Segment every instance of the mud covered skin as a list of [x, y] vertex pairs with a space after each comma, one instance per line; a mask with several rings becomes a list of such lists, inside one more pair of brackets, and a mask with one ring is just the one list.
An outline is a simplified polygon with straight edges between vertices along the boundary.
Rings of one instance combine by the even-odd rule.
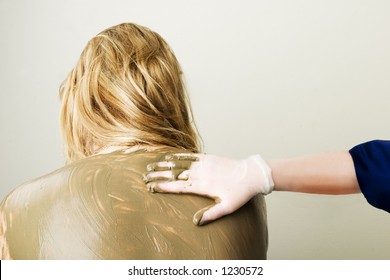
[[0, 246], [2, 259], [265, 259], [268, 243], [266, 213], [264, 198], [260, 195], [254, 198], [236, 212], [210, 224], [200, 227], [193, 224], [192, 217], [197, 210], [214, 202], [212, 200], [194, 195], [181, 195], [149, 193], [143, 181], [143, 177], [147, 164], [158, 161], [168, 153], [182, 151], [173, 149], [162, 149], [152, 152], [141, 150], [131, 153], [120, 151], [91, 157], [77, 161], [47, 175], [23, 184], [5, 198], [0, 207]]

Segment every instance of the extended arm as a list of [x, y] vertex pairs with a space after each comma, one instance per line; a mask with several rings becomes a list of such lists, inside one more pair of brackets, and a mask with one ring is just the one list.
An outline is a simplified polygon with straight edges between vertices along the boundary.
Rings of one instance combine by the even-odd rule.
[[194, 223], [203, 224], [235, 211], [258, 193], [267, 194], [273, 190], [325, 194], [352, 194], [360, 191], [352, 159], [348, 152], [335, 152], [294, 158], [265, 161], [258, 155], [241, 160], [237, 160], [211, 155], [203, 155], [181, 154], [173, 155], [166, 158], [167, 161], [154, 164], [148, 168], [151, 172], [147, 173], [145, 179], [150, 190], [158, 192], [181, 193], [193, 193], [207, 196], [213, 198], [217, 204], [197, 212], [194, 217]]
[[267, 161], [272, 170], [272, 175], [275, 185], [274, 190], [282, 191], [301, 192], [319, 194], [351, 194], [361, 192], [358, 183], [352, 158], [348, 151], [319, 154], [287, 159], [273, 160]]

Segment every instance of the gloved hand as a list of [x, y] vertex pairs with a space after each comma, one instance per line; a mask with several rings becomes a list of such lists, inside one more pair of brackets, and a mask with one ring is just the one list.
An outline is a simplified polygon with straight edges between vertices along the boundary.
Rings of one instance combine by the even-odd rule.
[[144, 175], [144, 180], [149, 190], [153, 192], [184, 193], [190, 193], [207, 196], [213, 199], [216, 203], [200, 210], [193, 216], [193, 222], [199, 226], [212, 221], [235, 211], [256, 195], [260, 193], [264, 195], [269, 194], [273, 189], [274, 185], [271, 174], [271, 170], [267, 163], [258, 155], [251, 156], [245, 159], [237, 160], [211, 155], [203, 154], [192, 154], [170, 154], [165, 157], [165, 161], [149, 164], [147, 167], [148, 172]]

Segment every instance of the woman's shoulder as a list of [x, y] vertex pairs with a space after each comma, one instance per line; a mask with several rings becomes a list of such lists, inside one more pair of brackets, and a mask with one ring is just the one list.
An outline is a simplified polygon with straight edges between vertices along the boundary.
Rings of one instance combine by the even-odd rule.
[[170, 152], [177, 152], [177, 150], [166, 148], [151, 152], [144, 150], [128, 153], [125, 151], [117, 151], [106, 154], [97, 155], [78, 160], [68, 164], [49, 173], [25, 182], [13, 189], [3, 200], [2, 207], [6, 204], [9, 206], [10, 202], [16, 202], [24, 204], [31, 204], [32, 200], [41, 199], [45, 196], [52, 196], [56, 192], [63, 192], [66, 188], [73, 187], [81, 187], [92, 183], [96, 184], [101, 183], [109, 184], [112, 179], [117, 182], [121, 180], [125, 183], [126, 179], [132, 178], [132, 180], [141, 183], [143, 174], [146, 170], [147, 164], [159, 160], [165, 155]]

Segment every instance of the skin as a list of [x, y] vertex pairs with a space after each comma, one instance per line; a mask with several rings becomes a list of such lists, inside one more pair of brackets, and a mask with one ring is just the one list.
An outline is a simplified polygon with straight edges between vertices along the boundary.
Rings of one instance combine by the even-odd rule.
[[274, 190], [279, 191], [301, 192], [305, 193], [322, 194], [350, 194], [359, 193], [360, 191], [351, 155], [347, 151], [337, 152], [320, 154], [294, 158], [273, 160], [267, 161], [272, 170], [272, 175], [275, 185]]

